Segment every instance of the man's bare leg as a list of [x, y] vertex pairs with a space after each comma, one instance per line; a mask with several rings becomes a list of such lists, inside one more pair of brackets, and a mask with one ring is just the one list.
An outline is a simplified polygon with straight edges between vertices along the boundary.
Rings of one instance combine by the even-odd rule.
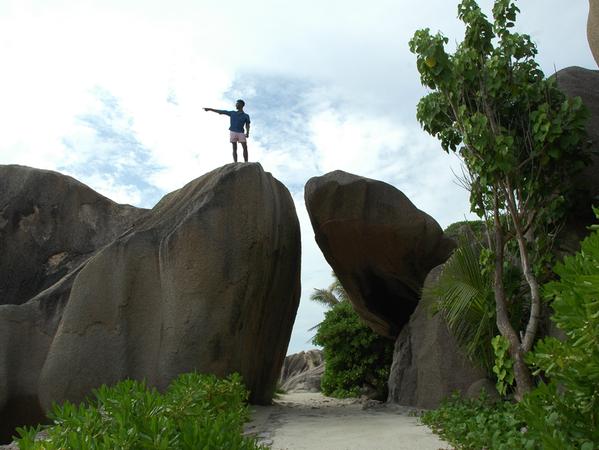
[[234, 162], [237, 162], [237, 143], [235, 142], [232, 143], [233, 152], [233, 156]]
[[242, 142], [241, 144], [243, 149], [243, 153], [244, 161], [247, 162], [248, 162], [248, 153], [247, 144], [246, 142]]

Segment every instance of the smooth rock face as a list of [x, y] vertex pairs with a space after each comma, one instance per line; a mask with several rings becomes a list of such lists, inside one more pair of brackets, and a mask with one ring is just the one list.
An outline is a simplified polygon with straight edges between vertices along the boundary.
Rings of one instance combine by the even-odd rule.
[[[125, 377], [144, 378], [158, 387], [165, 387], [172, 378], [185, 371], [196, 370], [224, 375], [236, 370], [243, 375], [255, 402], [268, 402], [274, 390], [287, 347], [299, 299], [300, 242], [298, 222], [290, 193], [257, 164], [232, 164], [213, 171], [166, 196], [152, 211], [117, 205], [78, 182], [61, 174], [16, 166], [0, 166], [0, 232], [3, 298], [10, 292], [10, 300], [0, 304], [0, 442], [9, 441], [15, 427], [44, 421], [43, 400], [46, 411], [52, 401], [80, 400], [99, 384], [116, 382]], [[57, 281], [47, 272], [48, 260], [56, 260]], [[53, 258], [58, 253], [68, 254], [62, 258]], [[35, 290], [28, 285], [37, 282]]]
[[444, 237], [442, 229], [433, 218], [416, 208], [404, 194], [389, 184], [340, 171], [334, 171], [323, 176], [310, 179], [305, 187], [305, 200], [317, 243], [345, 289], [357, 313], [373, 330], [381, 335], [394, 338], [408, 321], [418, 303], [420, 290], [427, 274], [431, 269], [446, 260], [455, 246], [454, 240]]
[[587, 35], [590, 48], [593, 55], [599, 67], [599, 0], [589, 0], [589, 12], [587, 24]]
[[281, 385], [281, 389], [286, 393], [291, 393], [308, 392], [315, 393], [321, 391], [321, 380], [325, 370], [325, 364], [323, 363], [320, 365], [312, 368], [298, 374], [288, 379], [285, 383]]
[[91, 253], [113, 240], [146, 210], [126, 205], [119, 205], [72, 178], [55, 172], [14, 165], [0, 165], [0, 304], [23, 304], [45, 289], [51, 286], [89, 257]]
[[[586, 127], [592, 148], [595, 152], [599, 152], [599, 70], [590, 70], [578, 67], [570, 67], [559, 71], [555, 75], [559, 89], [570, 97], [580, 96], [583, 102], [590, 112], [590, 116]], [[582, 225], [584, 234], [586, 234], [585, 227], [594, 221], [591, 204], [599, 205], [599, 153], [593, 156], [591, 164], [583, 170], [581, 174], [576, 177], [575, 185], [578, 190], [576, 202], [573, 213]]]
[[324, 372], [324, 362], [321, 350], [314, 349], [305, 352], [303, 351], [286, 357], [284, 362], [279, 381], [280, 388], [286, 393], [293, 392], [319, 392], [321, 388], [321, 378]]
[[112, 384], [125, 378], [146, 379], [148, 383], [163, 390], [178, 374], [195, 370], [223, 376], [236, 371], [240, 373], [251, 392], [250, 400], [255, 403], [270, 403], [284, 358], [299, 301], [300, 289], [300, 231], [292, 199], [286, 188], [257, 164], [228, 164], [205, 175], [165, 197], [130, 229], [92, 258], [76, 277], [67, 305], [40, 375], [39, 392], [42, 405], [47, 410], [52, 402], [79, 401], [100, 384]]
[[0, 167], [0, 442], [9, 440], [16, 426], [41, 422], [46, 418], [38, 402], [38, 378], [70, 293], [74, 279], [87, 259], [96, 251], [127, 229], [145, 210], [115, 203], [70, 177], [54, 172], [12, 165]]
[[[431, 306], [430, 302], [422, 298], [408, 324], [402, 331], [396, 341], [394, 357], [388, 384], [389, 388], [388, 402], [423, 408], [437, 408], [442, 400], [456, 390], [466, 393], [473, 383], [485, 377], [484, 371], [473, 366], [462, 353], [441, 316], [432, 316], [430, 310]], [[435, 283], [442, 269], [442, 265], [432, 270], [425, 281], [425, 285]]]

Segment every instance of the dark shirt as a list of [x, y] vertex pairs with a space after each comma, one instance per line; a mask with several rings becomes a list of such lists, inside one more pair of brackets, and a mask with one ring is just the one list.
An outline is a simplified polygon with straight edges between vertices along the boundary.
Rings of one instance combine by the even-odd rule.
[[246, 123], [250, 124], [250, 116], [245, 113], [240, 111], [236, 111], [216, 110], [216, 112], [230, 116], [230, 131], [244, 133], [244, 126]]

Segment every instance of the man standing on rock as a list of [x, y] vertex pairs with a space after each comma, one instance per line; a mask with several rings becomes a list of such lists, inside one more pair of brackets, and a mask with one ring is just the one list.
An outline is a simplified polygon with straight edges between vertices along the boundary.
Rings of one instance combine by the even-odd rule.
[[[236, 111], [219, 110], [211, 108], [203, 108], [204, 110], [226, 115], [230, 116], [230, 142], [232, 143], [233, 151], [233, 156], [234, 162], [237, 162], [237, 142], [242, 144], [244, 161], [248, 163], [247, 137], [249, 139], [250, 123], [250, 117], [243, 110], [245, 103], [242, 99], [236, 101]], [[244, 135], [244, 124], [246, 128], [246, 131]]]

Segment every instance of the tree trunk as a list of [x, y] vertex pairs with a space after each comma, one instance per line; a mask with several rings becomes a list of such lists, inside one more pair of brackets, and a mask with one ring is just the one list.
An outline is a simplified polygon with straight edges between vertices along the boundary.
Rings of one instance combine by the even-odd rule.
[[522, 352], [525, 353], [531, 350], [536, 337], [539, 325], [541, 308], [540, 289], [537, 279], [532, 270], [527, 246], [520, 221], [516, 203], [513, 192], [508, 184], [506, 191], [507, 202], [511, 218], [515, 228], [523, 274], [529, 287], [531, 298], [531, 307], [530, 314], [522, 344]]
[[531, 391], [533, 386], [530, 372], [524, 360], [524, 355], [518, 335], [512, 326], [509, 317], [503, 281], [504, 247], [504, 236], [500, 221], [497, 195], [496, 193], [494, 203], [495, 255], [494, 286], [494, 294], [496, 305], [496, 322], [501, 335], [507, 339], [509, 343], [509, 354], [513, 361], [514, 376], [516, 384], [516, 390], [515, 397], [519, 402], [527, 392]]
[[517, 236], [524, 276], [530, 288], [531, 300], [531, 308], [530, 315], [522, 345], [523, 352], [527, 352], [531, 350], [536, 337], [539, 325], [541, 308], [540, 291], [537, 279], [530, 266], [528, 251], [523, 235], [517, 230]]
[[513, 361], [514, 375], [516, 383], [516, 388], [515, 397], [517, 401], [521, 401], [525, 394], [531, 391], [534, 387], [530, 371], [524, 359], [525, 353], [518, 344], [514, 350], [510, 344], [510, 355]]

